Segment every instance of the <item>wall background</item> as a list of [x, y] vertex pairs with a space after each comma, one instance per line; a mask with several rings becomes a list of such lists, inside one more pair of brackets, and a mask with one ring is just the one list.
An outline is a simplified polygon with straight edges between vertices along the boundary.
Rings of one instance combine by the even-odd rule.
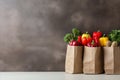
[[64, 63], [65, 57], [66, 45], [63, 41], [63, 37], [65, 33], [70, 32], [73, 27], [75, 27], [79, 28], [82, 32], [87, 31], [91, 32], [99, 29], [105, 33], [107, 33], [113, 29], [120, 29], [120, 0], [0, 0], [0, 71], [55, 71], [64, 70]]

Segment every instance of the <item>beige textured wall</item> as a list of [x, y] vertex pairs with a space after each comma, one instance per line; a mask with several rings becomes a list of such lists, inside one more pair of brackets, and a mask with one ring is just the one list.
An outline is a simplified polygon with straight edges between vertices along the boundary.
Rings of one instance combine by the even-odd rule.
[[87, 31], [91, 32], [99, 29], [105, 33], [107, 33], [113, 29], [120, 29], [120, 4], [120, 0], [0, 0], [0, 71], [42, 71], [53, 70], [51, 71], [60, 70], [64, 70], [64, 63], [65, 57], [66, 45], [63, 41], [63, 36], [68, 32], [74, 27], [75, 27], [79, 28], [82, 32]]

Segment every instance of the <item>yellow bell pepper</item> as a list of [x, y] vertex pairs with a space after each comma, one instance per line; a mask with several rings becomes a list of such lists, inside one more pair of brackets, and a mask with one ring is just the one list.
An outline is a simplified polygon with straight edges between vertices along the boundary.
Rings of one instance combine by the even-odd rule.
[[90, 38], [91, 37], [90, 34], [89, 35], [87, 31], [86, 33], [82, 34], [82, 38], [87, 37], [85, 38]]
[[99, 39], [100, 45], [102, 46], [106, 46], [107, 42], [108, 40], [109, 42], [109, 38], [108, 37], [104, 37], [104, 36], [100, 38]]

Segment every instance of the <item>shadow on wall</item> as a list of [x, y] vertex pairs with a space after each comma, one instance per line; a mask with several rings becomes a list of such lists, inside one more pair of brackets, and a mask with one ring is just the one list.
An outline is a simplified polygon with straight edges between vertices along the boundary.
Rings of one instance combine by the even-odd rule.
[[63, 41], [63, 37], [65, 33], [70, 32], [73, 27], [77, 27], [78, 28], [83, 32], [87, 31], [91, 32], [99, 29], [105, 33], [107, 33], [113, 29], [120, 29], [120, 22], [119, 24], [120, 18], [120, 4], [119, 6], [120, 2], [119, 0], [112, 1], [114, 0], [108, 0], [110, 1], [104, 0], [0, 0], [0, 53], [0, 62], [1, 68], [0, 66], [0, 71], [47, 71], [51, 70], [53, 71], [64, 70], [64, 63], [65, 57], [66, 45]]

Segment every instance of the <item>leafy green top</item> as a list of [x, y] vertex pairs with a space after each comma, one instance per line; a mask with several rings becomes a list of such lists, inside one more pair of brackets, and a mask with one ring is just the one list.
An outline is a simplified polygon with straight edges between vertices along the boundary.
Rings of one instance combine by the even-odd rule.
[[77, 38], [80, 34], [80, 33], [79, 29], [75, 28], [73, 28], [72, 31], [72, 33], [68, 33], [64, 36], [64, 40], [67, 44], [68, 43], [73, 40], [77, 40]]
[[112, 30], [109, 34], [108, 36], [111, 41], [118, 41], [116, 42], [120, 43], [120, 30]]

